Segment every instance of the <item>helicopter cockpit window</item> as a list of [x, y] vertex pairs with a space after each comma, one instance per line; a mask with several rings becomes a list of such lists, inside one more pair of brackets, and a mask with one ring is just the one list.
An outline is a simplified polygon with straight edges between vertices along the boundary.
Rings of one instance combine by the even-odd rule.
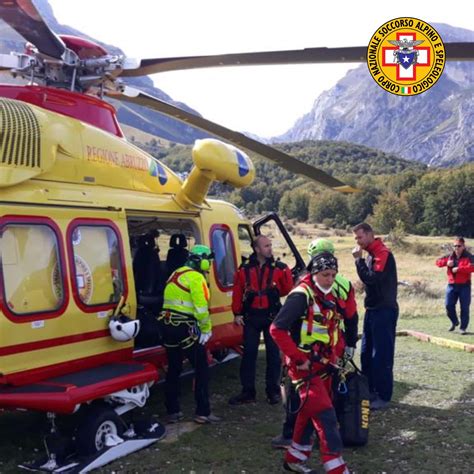
[[72, 246], [74, 262], [73, 266], [74, 270], [73, 282], [76, 286], [76, 291], [81, 303], [87, 306], [94, 306], [118, 303], [124, 292], [124, 282], [122, 256], [117, 233], [112, 227], [105, 225], [76, 225], [70, 232], [70, 245]]
[[60, 250], [57, 232], [49, 225], [26, 223], [6, 223], [1, 230], [1, 269], [3, 286], [2, 291], [4, 296], [5, 310], [15, 316], [23, 316], [46, 313], [56, 313], [63, 305], [65, 299], [64, 292], [65, 283], [64, 278], [63, 264], [60, 257]]
[[236, 269], [236, 261], [234, 245], [232, 233], [229, 227], [225, 225], [216, 225], [212, 227], [211, 234], [211, 247], [215, 255], [214, 264], [214, 269], [217, 283], [221, 290], [227, 290], [233, 286], [233, 280]]

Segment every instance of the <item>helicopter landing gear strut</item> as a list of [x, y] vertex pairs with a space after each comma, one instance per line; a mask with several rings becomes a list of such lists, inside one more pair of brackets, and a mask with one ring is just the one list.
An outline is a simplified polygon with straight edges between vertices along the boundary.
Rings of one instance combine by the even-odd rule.
[[[50, 424], [50, 430], [44, 441], [47, 458], [37, 462], [23, 464], [19, 466], [30, 471], [80, 473], [87, 472], [105, 465], [115, 460], [152, 444], [165, 436], [165, 430], [164, 426], [152, 419], [148, 418], [127, 424], [117, 412], [128, 411], [130, 402], [115, 407], [103, 400], [99, 400], [82, 408], [79, 413], [80, 420], [73, 436], [67, 437], [60, 435], [56, 423], [56, 413], [47, 413], [47, 417]], [[141, 400], [140, 393], [132, 392], [134, 396]], [[124, 410], [125, 405], [128, 409]]]

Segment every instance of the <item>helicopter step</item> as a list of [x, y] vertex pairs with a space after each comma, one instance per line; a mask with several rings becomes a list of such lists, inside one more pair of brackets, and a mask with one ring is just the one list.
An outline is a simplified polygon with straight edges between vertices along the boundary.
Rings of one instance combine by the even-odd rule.
[[147, 388], [158, 380], [157, 368], [153, 365], [145, 362], [124, 361], [110, 363], [38, 382], [16, 387], [0, 387], [0, 405], [4, 407], [27, 409], [66, 414], [76, 412], [81, 404], [102, 398], [116, 396], [118, 402], [124, 404], [130, 403], [135, 406], [143, 406], [149, 393], [140, 394], [140, 389], [136, 388], [144, 384]]

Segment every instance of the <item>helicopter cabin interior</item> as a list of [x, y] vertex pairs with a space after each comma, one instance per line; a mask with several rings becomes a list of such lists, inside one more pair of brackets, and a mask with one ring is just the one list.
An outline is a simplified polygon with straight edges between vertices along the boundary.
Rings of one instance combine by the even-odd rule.
[[[154, 346], [160, 344], [159, 332], [155, 316], [162, 310], [164, 289], [167, 281], [171, 274], [186, 262], [190, 249], [196, 244], [201, 242], [199, 228], [192, 219], [180, 218], [176, 219], [136, 216], [129, 216], [127, 221], [131, 252], [133, 263], [133, 270], [137, 303], [137, 317], [141, 323], [141, 329], [139, 334], [135, 339], [135, 348], [140, 348]], [[211, 230], [210, 237], [211, 247], [215, 255], [215, 263], [214, 268], [216, 279], [221, 289], [231, 287], [238, 262], [235, 261], [235, 251], [232, 231], [224, 226], [217, 226]], [[241, 258], [245, 260], [252, 253], [251, 243], [252, 239], [249, 226], [240, 223], [237, 236]]]
[[159, 329], [156, 317], [162, 309], [164, 289], [169, 276], [178, 268], [185, 264], [190, 250], [199, 239], [199, 230], [193, 220], [181, 219], [164, 219], [153, 217], [132, 216], [127, 219], [131, 255], [137, 303], [137, 316], [141, 324], [141, 329], [135, 340], [135, 348], [141, 348], [159, 345], [160, 341]]

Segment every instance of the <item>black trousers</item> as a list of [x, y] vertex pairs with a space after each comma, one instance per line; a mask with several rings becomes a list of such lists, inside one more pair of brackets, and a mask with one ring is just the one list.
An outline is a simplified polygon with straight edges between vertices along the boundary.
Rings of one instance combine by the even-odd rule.
[[163, 338], [168, 360], [168, 368], [166, 376], [165, 389], [165, 403], [168, 414], [176, 413], [180, 411], [179, 397], [180, 393], [180, 383], [179, 379], [182, 369], [183, 357], [188, 359], [195, 371], [194, 393], [196, 405], [196, 415], [203, 416], [208, 416], [210, 412], [209, 393], [208, 389], [209, 383], [209, 371], [206, 351], [205, 347], [196, 341], [188, 347], [189, 341], [186, 341], [190, 334], [190, 329], [188, 325], [182, 324], [176, 326], [163, 324]]
[[378, 309], [367, 309], [365, 314], [361, 350], [361, 365], [362, 371], [368, 378], [370, 391], [377, 394], [383, 401], [390, 401], [393, 393], [393, 373], [396, 333], [396, 328], [398, 316], [398, 308], [380, 308]]
[[255, 381], [256, 375], [256, 364], [261, 333], [263, 333], [266, 351], [266, 392], [267, 396], [280, 395], [279, 379], [280, 380], [281, 363], [279, 349], [269, 332], [271, 320], [268, 314], [263, 314], [250, 314], [244, 318], [245, 325], [243, 331], [243, 354], [240, 369], [240, 376], [242, 387], [242, 392], [252, 396], [256, 395]]

